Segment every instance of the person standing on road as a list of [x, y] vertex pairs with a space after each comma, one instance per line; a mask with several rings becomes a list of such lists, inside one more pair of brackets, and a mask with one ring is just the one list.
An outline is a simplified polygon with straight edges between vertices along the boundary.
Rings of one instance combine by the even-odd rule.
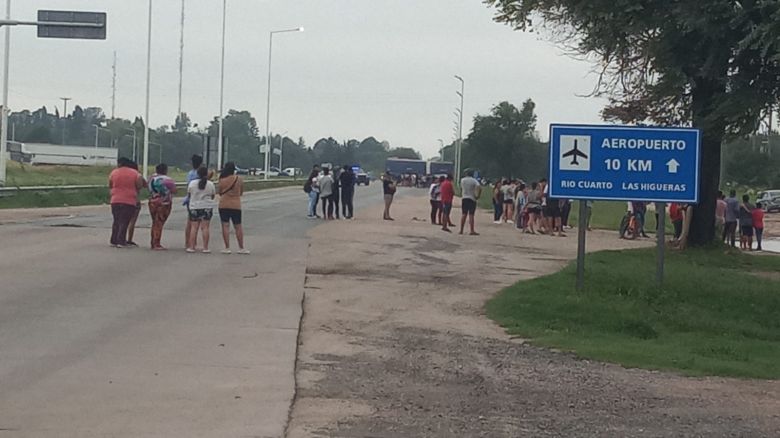
[[527, 227], [527, 213], [526, 209], [527, 195], [527, 189], [525, 183], [520, 182], [518, 186], [516, 191], [515, 210], [515, 227], [520, 230], [525, 231]]
[[[727, 208], [727, 204], [725, 200], [725, 196], [723, 192], [719, 190], [716, 204], [715, 217], [716, 225], [716, 229], [717, 235], [721, 235], [725, 236], [725, 216]], [[721, 239], [725, 241], [725, 237]]]
[[388, 172], [383, 175], [383, 190], [385, 207], [383, 217], [384, 220], [389, 221], [394, 221], [390, 213], [391, 206], [397, 189], [396, 185], [392, 178], [392, 175]]
[[113, 219], [110, 243], [111, 247], [118, 248], [123, 248], [127, 247], [127, 230], [132, 217], [135, 212], [135, 208], [138, 201], [138, 192], [143, 186], [143, 180], [140, 174], [130, 166], [130, 160], [123, 157], [118, 160], [118, 167], [112, 171], [109, 177], [109, 186], [111, 193], [111, 207]]
[[333, 220], [333, 199], [334, 181], [330, 174], [330, 168], [323, 168], [323, 176], [319, 178], [320, 197], [322, 202], [322, 206], [323, 218], [326, 220]]
[[454, 198], [454, 187], [452, 183], [453, 179], [453, 175], [448, 174], [445, 180], [441, 183], [440, 188], [442, 208], [441, 223], [442, 221], [442, 230], [446, 232], [452, 232], [449, 228], [452, 224], [450, 215], [452, 210]]
[[514, 212], [515, 186], [511, 180], [506, 179], [503, 181], [503, 185], [501, 189], [503, 202], [503, 222], [511, 224], [513, 223]]
[[236, 239], [239, 247], [238, 254], [249, 254], [250, 252], [244, 248], [244, 236], [242, 224], [242, 218], [241, 197], [244, 192], [243, 185], [243, 181], [240, 176], [236, 174], [236, 167], [234, 162], [227, 162], [223, 168], [218, 182], [219, 204], [219, 211], [223, 240], [225, 247], [221, 252], [223, 254], [231, 254], [230, 243], [230, 223], [232, 222], [235, 232]]
[[[474, 174], [472, 170], [468, 170], [465, 177], [461, 180], [462, 198], [462, 214], [460, 226], [460, 235], [464, 234], [464, 230], [467, 219], [469, 223], [470, 235], [475, 236], [480, 235], [475, 230], [475, 216], [477, 208], [477, 202], [481, 194], [481, 187], [478, 181], [474, 178]], [[513, 207], [513, 195], [509, 205]], [[505, 205], [507, 205], [505, 200]]]
[[[198, 180], [198, 169], [203, 165], [203, 157], [195, 153], [191, 158], [192, 169], [187, 173], [186, 182], [188, 188], [192, 181]], [[190, 238], [191, 222], [189, 214], [189, 201], [190, 197], [189, 191], [183, 200], [182, 205], [186, 207], [188, 211], [187, 221], [185, 228], [185, 247], [189, 248], [190, 242]]]
[[763, 206], [761, 202], [758, 202], [755, 209], [752, 211], [753, 226], [755, 230], [755, 234], [757, 245], [757, 251], [763, 251], [762, 246], [763, 235], [764, 227], [764, 218], [765, 214], [763, 210]]
[[445, 178], [441, 178], [440, 180], [433, 180], [429, 190], [429, 196], [431, 208], [431, 212], [430, 216], [432, 225], [440, 225], [441, 219], [442, 204], [441, 199], [441, 184]]
[[333, 187], [332, 202], [333, 202], [335, 218], [339, 221], [341, 219], [340, 206], [341, 194], [340, 175], [341, 171], [337, 168], [334, 168], [331, 178], [333, 179]]
[[150, 177], [148, 187], [149, 185], [150, 198], [148, 204], [150, 215], [152, 220], [151, 233], [151, 249], [156, 251], [165, 250], [161, 243], [161, 239], [164, 226], [171, 212], [173, 196], [176, 192], [176, 185], [174, 180], [167, 175], [168, 171], [168, 166], [163, 163], [156, 166], [156, 173]]
[[306, 192], [308, 196], [308, 219], [316, 219], [320, 217], [317, 214], [317, 208], [319, 201], [319, 197], [320, 193], [319, 188], [319, 167], [314, 165], [313, 169], [304, 185], [304, 192]]
[[679, 240], [682, 234], [684, 218], [683, 213], [683, 209], [680, 203], [671, 203], [669, 210], [669, 216], [674, 228], [674, 239], [675, 241]]
[[753, 212], [754, 208], [750, 203], [750, 198], [746, 193], [742, 198], [742, 203], [740, 204], [739, 211], [740, 239], [740, 249], [752, 251], [753, 235], [754, 228], [753, 227]]
[[531, 191], [528, 193], [526, 207], [529, 216], [528, 221], [528, 229], [530, 234], [536, 234], [536, 227], [539, 227], [539, 222], [542, 211], [542, 194], [538, 182], [531, 182]]
[[354, 215], [354, 197], [355, 175], [350, 166], [345, 165], [339, 177], [341, 190], [342, 214], [345, 219], [352, 219]]
[[730, 196], [725, 201], [726, 205], [725, 216], [724, 214], [725, 224], [723, 237], [723, 241], [729, 243], [732, 247], [736, 247], [736, 238], [737, 220], [739, 216], [740, 205], [736, 197], [736, 191], [731, 189]]
[[209, 231], [210, 222], [213, 216], [213, 209], [217, 206], [214, 200], [216, 193], [216, 189], [213, 183], [208, 179], [209, 171], [205, 166], [201, 166], [197, 171], [198, 179], [190, 183], [188, 187], [189, 202], [190, 238], [186, 251], [190, 253], [196, 252], [196, 246], [198, 231], [201, 232], [204, 246], [202, 253], [207, 254], [211, 252], [209, 249], [210, 229]]
[[[140, 196], [137, 196], [137, 201], [134, 213], [132, 217], [128, 226], [127, 235], [127, 245], [133, 247], [138, 247], [138, 244], [134, 242], [134, 233], [136, 224], [142, 208]], [[129, 167], [133, 169], [141, 175], [142, 183], [142, 188], [147, 186], [147, 182], [139, 172], [138, 164], [134, 161], [130, 161]], [[140, 188], [138, 191], [138, 195], [140, 195]]]
[[502, 189], [503, 185], [503, 180], [498, 180], [493, 187], [493, 195], [494, 217], [494, 224], [502, 224], [503, 206], [503, 193]]

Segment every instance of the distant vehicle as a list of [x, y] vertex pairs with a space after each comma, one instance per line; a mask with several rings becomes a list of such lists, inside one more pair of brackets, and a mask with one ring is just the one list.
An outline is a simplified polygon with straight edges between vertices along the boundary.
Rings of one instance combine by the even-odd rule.
[[780, 190], [769, 190], [758, 194], [757, 202], [760, 202], [764, 211], [768, 213], [776, 212], [780, 212]]
[[[271, 167], [269, 173], [268, 171], [268, 176], [271, 177], [278, 177], [280, 174], [280, 170], [276, 167]], [[258, 169], [256, 173], [257, 176], [261, 176], [265, 177], [266, 171], [262, 169]]]
[[291, 168], [285, 168], [282, 173], [286, 174], [286, 176], [295, 177], [303, 176], [303, 172], [302, 169], [298, 168], [294, 168], [290, 167]]
[[364, 185], [369, 186], [370, 184], [370, 178], [368, 173], [362, 171], [356, 174], [356, 184], [359, 186], [363, 184]]
[[249, 169], [240, 168], [239, 166], [236, 166], [236, 174], [241, 175], [249, 175], [251, 174], [251, 170]]
[[422, 160], [417, 160], [394, 158], [388, 158], [386, 161], [386, 171], [391, 173], [396, 176], [401, 175], [425, 175], [427, 172], [427, 162]]
[[454, 163], [449, 162], [429, 161], [428, 164], [428, 170], [427, 174], [437, 177], [442, 176], [446, 176], [450, 174], [454, 175], [455, 171]]

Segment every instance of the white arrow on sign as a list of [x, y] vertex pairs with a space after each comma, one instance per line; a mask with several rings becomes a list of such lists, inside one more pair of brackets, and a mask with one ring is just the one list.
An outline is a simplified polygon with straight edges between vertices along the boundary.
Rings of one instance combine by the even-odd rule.
[[680, 164], [676, 159], [672, 159], [665, 165], [667, 165], [669, 172], [669, 173], [674, 174], [678, 173], [678, 170], [680, 166]]

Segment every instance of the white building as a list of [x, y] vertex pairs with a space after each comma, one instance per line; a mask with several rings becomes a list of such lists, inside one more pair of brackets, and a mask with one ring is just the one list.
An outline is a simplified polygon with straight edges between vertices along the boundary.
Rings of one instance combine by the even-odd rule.
[[115, 166], [118, 158], [118, 148], [100, 148], [80, 146], [67, 146], [48, 144], [29, 143], [9, 142], [9, 149], [11, 160], [37, 165], [61, 165], [84, 166]]

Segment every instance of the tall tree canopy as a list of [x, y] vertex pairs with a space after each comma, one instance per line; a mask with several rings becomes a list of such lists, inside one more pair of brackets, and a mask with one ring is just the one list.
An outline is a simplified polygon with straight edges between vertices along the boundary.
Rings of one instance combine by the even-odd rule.
[[528, 179], [540, 178], [546, 174], [545, 168], [547, 148], [535, 137], [536, 119], [534, 102], [530, 99], [525, 101], [520, 109], [506, 101], [494, 106], [490, 114], [475, 116], [474, 126], [463, 148], [463, 160], [466, 167], [479, 169], [482, 174], [492, 178], [511, 177], [520, 177]]
[[603, 112], [605, 119], [632, 123], [685, 124], [700, 128], [703, 133], [702, 149], [701, 202], [696, 208], [690, 236], [692, 244], [705, 245], [714, 239], [714, 215], [716, 196], [719, 187], [720, 149], [724, 138], [754, 131], [762, 114], [780, 98], [780, 2], [771, 0], [484, 0], [499, 11], [495, 19], [519, 30], [540, 29], [567, 49], [597, 62], [601, 75], [594, 94], [609, 96], [610, 104]]

